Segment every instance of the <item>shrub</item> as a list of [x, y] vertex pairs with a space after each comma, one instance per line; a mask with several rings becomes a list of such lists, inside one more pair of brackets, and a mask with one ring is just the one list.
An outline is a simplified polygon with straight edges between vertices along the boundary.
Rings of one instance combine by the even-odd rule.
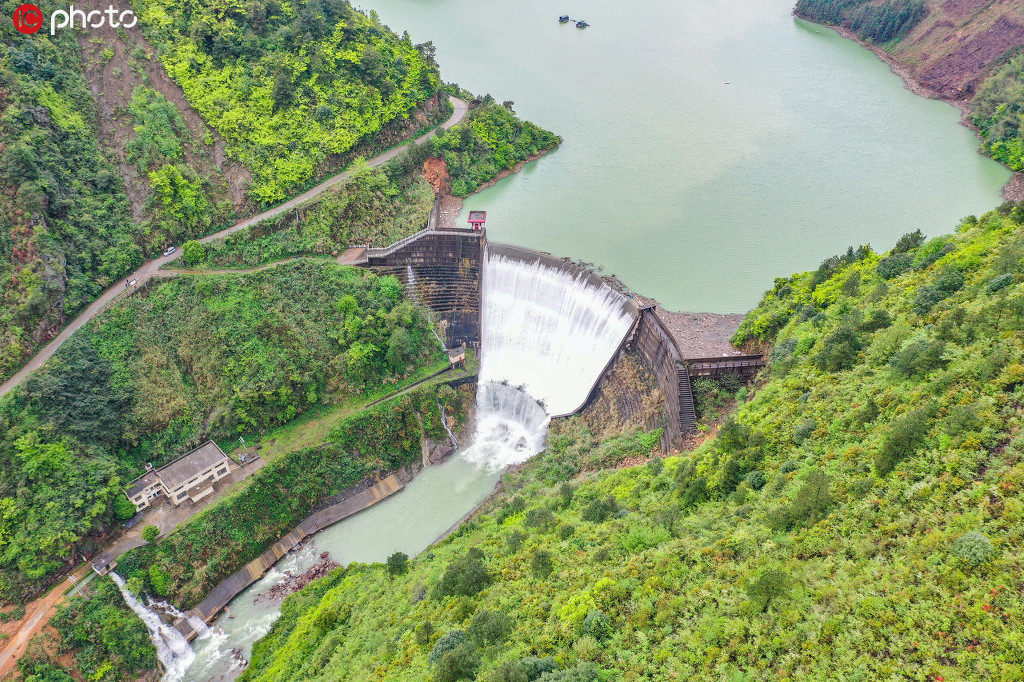
[[786, 571], [779, 569], [769, 569], [761, 572], [759, 576], [747, 586], [746, 591], [754, 611], [760, 613], [766, 612], [772, 603], [788, 596], [792, 589], [794, 583], [792, 578]]
[[479, 548], [470, 548], [464, 556], [451, 562], [446, 569], [434, 591], [435, 597], [440, 598], [447, 596], [471, 596], [476, 594], [491, 582], [491, 578], [484, 563], [484, 554]]
[[927, 433], [931, 415], [934, 409], [932, 405], [920, 407], [893, 421], [887, 429], [880, 447], [874, 458], [874, 463], [877, 475], [885, 477], [901, 461], [915, 452], [922, 444]]
[[466, 632], [469, 640], [481, 645], [495, 644], [505, 641], [513, 625], [507, 615], [501, 612], [479, 611], [474, 616]]
[[182, 247], [182, 257], [186, 265], [193, 266], [200, 264], [206, 261], [207, 257], [207, 253], [206, 249], [201, 243], [196, 240], [187, 240]]
[[143, 528], [141, 535], [142, 539], [148, 543], [154, 542], [159, 536], [160, 532], [158, 527], [154, 525], [148, 525]]
[[461, 645], [467, 642], [467, 637], [465, 632], [461, 630], [451, 630], [440, 637], [434, 645], [428, 657], [428, 662], [432, 665], [436, 664], [442, 656], [454, 650]]
[[953, 556], [973, 567], [979, 566], [991, 560], [995, 554], [993, 544], [987, 536], [977, 531], [970, 531], [959, 537], [953, 545]]
[[790, 460], [785, 462], [780, 466], [779, 471], [782, 474], [787, 474], [796, 470], [799, 469], [799, 465], [795, 461]]
[[880, 408], [871, 396], [862, 405], [854, 410], [853, 415], [853, 423], [860, 427], [872, 422], [877, 418], [880, 413]]
[[389, 575], [394, 576], [402, 575], [408, 571], [408, 565], [409, 559], [408, 555], [402, 552], [395, 552], [387, 558], [386, 564]]
[[902, 253], [894, 254], [880, 260], [877, 266], [876, 270], [879, 276], [885, 280], [890, 280], [900, 275], [910, 269], [914, 259], [908, 254]]
[[609, 637], [613, 634], [614, 629], [608, 617], [599, 610], [590, 610], [583, 621], [582, 632], [583, 636], [591, 636], [600, 641]]
[[553, 570], [552, 557], [550, 553], [543, 550], [535, 552], [531, 560], [531, 569], [536, 578], [543, 579], [550, 575]]

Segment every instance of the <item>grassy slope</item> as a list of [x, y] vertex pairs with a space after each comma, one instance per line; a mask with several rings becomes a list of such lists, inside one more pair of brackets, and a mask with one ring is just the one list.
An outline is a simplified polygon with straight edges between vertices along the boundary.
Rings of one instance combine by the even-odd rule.
[[231, 439], [241, 433], [252, 435], [290, 421], [309, 409], [376, 393], [442, 358], [421, 311], [401, 299], [402, 285], [364, 271], [319, 261], [299, 261], [250, 275], [181, 277], [160, 283], [121, 302], [90, 323], [38, 373], [0, 404], [0, 596], [11, 598], [28, 595], [65, 562], [74, 562], [89, 533], [113, 523], [120, 484], [141, 472], [143, 461], [163, 462], [208, 437]]
[[[544, 462], [572, 450], [575, 439], [555, 438], [556, 452], [527, 466], [523, 507], [493, 508], [431, 553], [414, 561], [409, 575], [389, 580], [381, 566], [357, 567], [316, 589], [323, 597], [294, 596], [254, 657], [249, 679], [451, 678], [455, 658], [431, 668], [426, 657], [440, 633], [469, 627], [474, 611], [503, 611], [512, 619], [505, 645], [463, 650], [461, 661], [482, 657], [477, 679], [486, 679], [499, 663], [533, 655], [554, 655], [564, 667], [591, 660], [616, 679], [737, 679], [842, 677], [846, 679], [1018, 679], [1024, 675], [1020, 567], [1024, 443], [1018, 436], [1024, 397], [1024, 284], [1021, 280], [1024, 212], [1006, 209], [963, 224], [957, 233], [916, 247], [914, 239], [903, 240], [904, 254], [879, 266], [879, 257], [865, 250], [827, 261], [818, 272], [779, 279], [738, 333], [775, 343], [771, 376], [713, 441], [658, 468], [642, 467], [584, 476], [567, 507], [549, 475], [530, 483], [530, 471], [552, 471]], [[473, 547], [482, 549], [493, 583], [474, 597], [418, 598], [437, 584], [447, 564]], [[626, 512], [596, 522], [592, 504], [611, 495]], [[549, 551], [554, 570], [547, 578], [533, 573], [533, 557]], [[530, 510], [548, 508], [556, 521], [529, 527]], [[594, 624], [598, 610], [610, 620], [610, 636]], [[418, 641], [415, 629], [430, 621], [436, 632]], [[518, 548], [508, 542], [516, 530], [525, 534]]]

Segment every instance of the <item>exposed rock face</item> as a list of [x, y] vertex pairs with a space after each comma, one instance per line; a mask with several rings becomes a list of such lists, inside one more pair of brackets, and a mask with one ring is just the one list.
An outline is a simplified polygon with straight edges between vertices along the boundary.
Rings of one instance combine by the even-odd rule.
[[327, 575], [340, 565], [330, 557], [329, 553], [325, 551], [320, 554], [320, 560], [303, 573], [297, 576], [293, 576], [290, 571], [285, 571], [286, 579], [272, 586], [268, 591], [257, 596], [255, 601], [258, 603], [262, 601], [280, 601], [290, 594], [302, 589], [312, 581]]
[[435, 465], [444, 461], [453, 451], [453, 447], [447, 444], [439, 444], [434, 446], [429, 455], [429, 461], [431, 465]]

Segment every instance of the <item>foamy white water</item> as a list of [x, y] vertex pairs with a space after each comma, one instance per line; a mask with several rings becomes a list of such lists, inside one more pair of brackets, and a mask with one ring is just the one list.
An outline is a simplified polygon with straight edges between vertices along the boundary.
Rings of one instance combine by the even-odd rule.
[[482, 296], [481, 333], [481, 361], [478, 384], [476, 426], [473, 444], [462, 453], [466, 459], [500, 469], [525, 461], [542, 450], [551, 416], [567, 414], [579, 409], [631, 327], [633, 318], [623, 306], [624, 297], [609, 286], [592, 283], [585, 273], [574, 273], [536, 261], [524, 261], [487, 250], [485, 257]]
[[140, 602], [125, 586], [125, 582], [122, 577], [112, 572], [111, 576], [117, 585], [126, 603], [139, 617], [145, 625], [156, 649], [158, 658], [165, 670], [163, 682], [181, 682], [184, 678], [185, 671], [195, 658], [195, 654], [185, 637], [175, 628], [162, 622], [159, 616]]
[[594, 286], [586, 276], [547, 266], [540, 261], [525, 262], [489, 251], [485, 259], [482, 300], [481, 359], [480, 380], [502, 382], [521, 387], [543, 405], [549, 415], [563, 415], [577, 410], [587, 398], [591, 388], [629, 330], [633, 318], [623, 307], [624, 297], [609, 286]]

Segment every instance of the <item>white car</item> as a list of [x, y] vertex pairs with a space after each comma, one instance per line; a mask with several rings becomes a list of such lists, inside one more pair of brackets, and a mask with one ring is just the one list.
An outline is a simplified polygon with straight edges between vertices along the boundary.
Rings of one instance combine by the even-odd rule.
[[128, 285], [130, 286], [134, 286], [137, 284], [138, 280], [137, 279], [133, 279], [129, 281]]
[[176, 251], [176, 247], [174, 246], [170, 246], [163, 252], [163, 256], [168, 256], [172, 254]]

